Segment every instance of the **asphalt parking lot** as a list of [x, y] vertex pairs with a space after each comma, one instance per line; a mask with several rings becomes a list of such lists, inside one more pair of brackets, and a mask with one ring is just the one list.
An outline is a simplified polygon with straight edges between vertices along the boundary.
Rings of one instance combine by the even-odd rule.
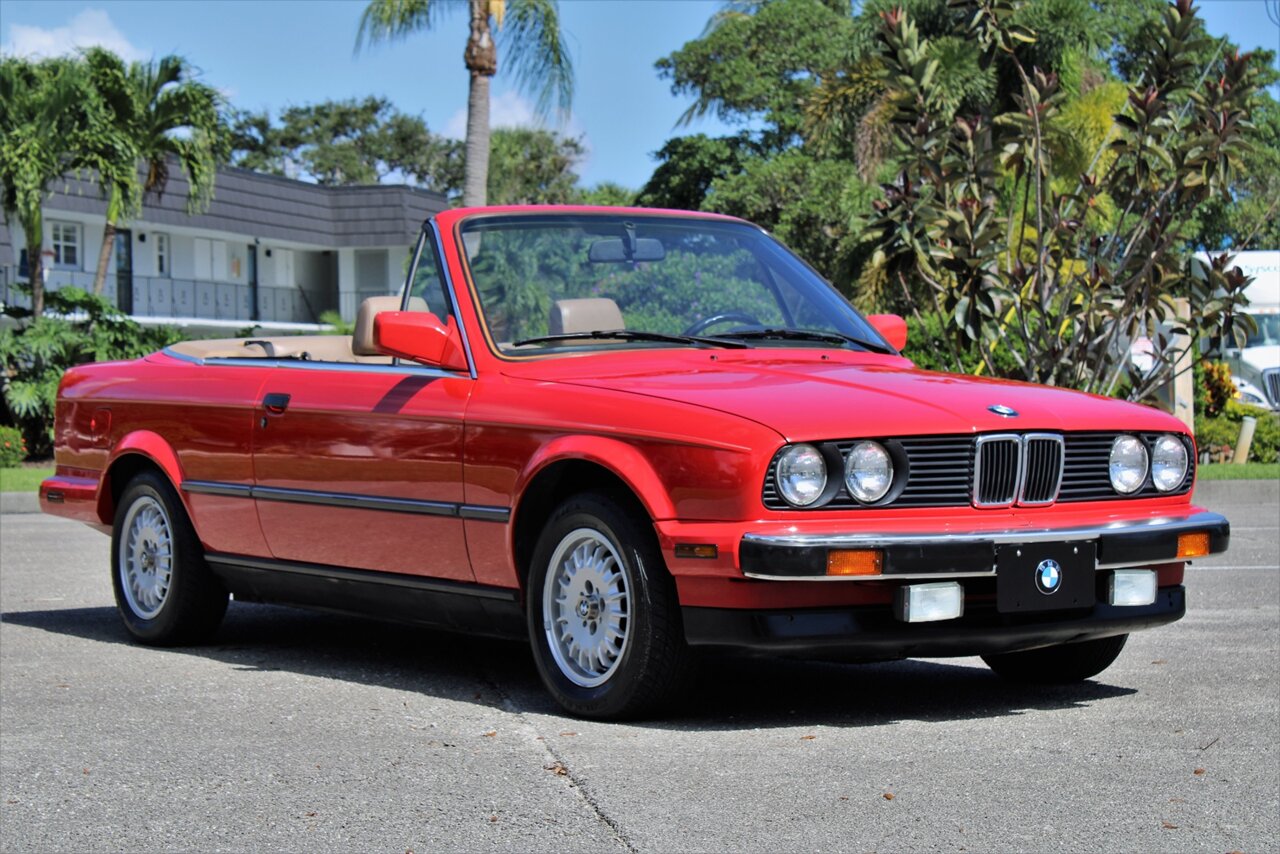
[[666, 720], [627, 725], [584, 722], [561, 716], [542, 690], [526, 647], [287, 609], [235, 603], [214, 645], [174, 651], [129, 644], [111, 603], [106, 537], [74, 523], [33, 514], [0, 515], [0, 845], [4, 851], [425, 851], [466, 849], [573, 851], [936, 851], [1280, 851], [1280, 483], [1207, 483], [1197, 498], [1233, 521], [1232, 551], [1188, 571], [1189, 615], [1178, 624], [1135, 635], [1118, 662], [1096, 679], [1074, 687], [1016, 689], [1000, 683], [976, 658], [861, 665], [715, 660], [683, 712]]

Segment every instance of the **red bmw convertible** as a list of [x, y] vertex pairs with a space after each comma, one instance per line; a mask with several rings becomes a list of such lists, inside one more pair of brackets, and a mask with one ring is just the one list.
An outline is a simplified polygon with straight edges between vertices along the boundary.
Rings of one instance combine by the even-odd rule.
[[385, 617], [487, 635], [527, 637], [546, 688], [572, 714], [605, 719], [650, 714], [678, 697], [700, 647], [855, 660], [980, 654], [998, 674], [1014, 680], [1067, 681], [1090, 678], [1115, 661], [1129, 632], [1173, 622], [1185, 613], [1185, 562], [1227, 548], [1229, 522], [1190, 503], [1196, 448], [1181, 421], [1154, 409], [1058, 389], [921, 371], [902, 355], [906, 325], [894, 315], [863, 317], [816, 273], [756, 226], [724, 216], [656, 210], [540, 207], [450, 210], [425, 223], [402, 294], [365, 300], [353, 335], [186, 342], [132, 362], [75, 367], [62, 380], [56, 418], [56, 474], [41, 486], [42, 508], [112, 533], [111, 576], [124, 627], [143, 644], [194, 644], [214, 634], [231, 597]]

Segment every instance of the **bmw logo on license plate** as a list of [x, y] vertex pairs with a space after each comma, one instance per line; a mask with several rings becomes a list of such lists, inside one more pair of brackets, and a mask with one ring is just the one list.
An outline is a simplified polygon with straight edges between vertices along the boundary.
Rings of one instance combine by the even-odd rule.
[[1047, 559], [1040, 562], [1036, 568], [1035, 573], [1036, 585], [1040, 592], [1047, 595], [1055, 593], [1061, 585], [1062, 575], [1061, 567], [1057, 561], [1051, 559]]

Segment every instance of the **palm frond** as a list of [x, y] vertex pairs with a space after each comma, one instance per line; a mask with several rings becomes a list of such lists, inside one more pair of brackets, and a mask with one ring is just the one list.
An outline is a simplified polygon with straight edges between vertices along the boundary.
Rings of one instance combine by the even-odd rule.
[[573, 66], [560, 25], [557, 0], [509, 0], [505, 5], [505, 22], [499, 31], [498, 42], [506, 54], [505, 67], [518, 88], [536, 96], [537, 110], [544, 115], [553, 102], [562, 114], [568, 112], [573, 96]]
[[431, 29], [448, 13], [465, 4], [461, 2], [444, 0], [371, 0], [361, 15], [354, 50], [358, 54], [363, 46], [403, 38], [420, 30]]

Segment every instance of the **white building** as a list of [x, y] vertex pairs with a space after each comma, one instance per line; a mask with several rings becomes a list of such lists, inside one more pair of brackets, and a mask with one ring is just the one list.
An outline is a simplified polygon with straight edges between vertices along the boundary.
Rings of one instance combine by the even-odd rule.
[[[202, 214], [186, 213], [188, 183], [176, 167], [163, 197], [147, 196], [141, 216], [119, 226], [104, 292], [118, 307], [141, 322], [173, 324], [197, 332], [259, 326], [270, 331], [306, 328], [318, 323], [321, 312], [335, 309], [347, 320], [353, 319], [362, 298], [400, 291], [408, 256], [423, 222], [448, 205], [443, 195], [403, 186], [327, 187], [230, 168], [219, 170], [212, 203]], [[72, 284], [91, 291], [104, 232], [106, 203], [96, 184], [69, 177], [57, 187], [44, 208], [44, 244], [49, 290]], [[24, 303], [13, 283], [27, 278], [26, 242], [19, 223], [0, 223], [0, 303]]]

